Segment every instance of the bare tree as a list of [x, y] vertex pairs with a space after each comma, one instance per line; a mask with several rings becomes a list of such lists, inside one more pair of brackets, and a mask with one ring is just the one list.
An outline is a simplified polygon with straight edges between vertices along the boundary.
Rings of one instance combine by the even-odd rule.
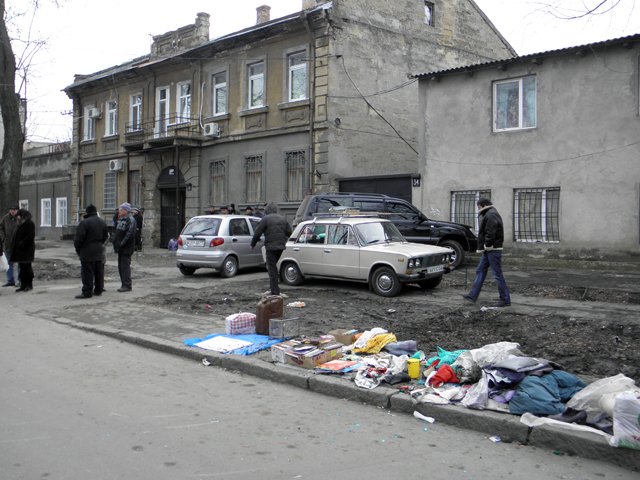
[[22, 166], [22, 159], [23, 145], [25, 140], [20, 113], [20, 99], [16, 91], [16, 62], [5, 20], [6, 16], [5, 0], [0, 0], [0, 60], [0, 109], [4, 131], [4, 143], [0, 160], [0, 213], [4, 214], [8, 210], [9, 204], [18, 202], [20, 178]]
[[635, 4], [635, 0], [585, 0], [573, 2], [568, 2], [565, 0], [556, 0], [554, 1], [543, 1], [539, 2], [540, 10], [547, 12], [559, 19], [566, 20], [576, 20], [591, 16], [597, 16], [609, 13], [621, 4], [626, 2], [630, 2], [633, 8]]

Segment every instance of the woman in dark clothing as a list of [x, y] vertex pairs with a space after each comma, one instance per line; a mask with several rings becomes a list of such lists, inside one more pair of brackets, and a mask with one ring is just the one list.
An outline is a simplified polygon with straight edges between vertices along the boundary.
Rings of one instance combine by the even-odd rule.
[[18, 224], [11, 249], [11, 256], [10, 261], [19, 264], [19, 275], [20, 287], [15, 292], [25, 292], [33, 289], [33, 280], [34, 276], [32, 266], [35, 253], [35, 223], [31, 220], [32, 216], [30, 212], [24, 209], [19, 209], [16, 216]]

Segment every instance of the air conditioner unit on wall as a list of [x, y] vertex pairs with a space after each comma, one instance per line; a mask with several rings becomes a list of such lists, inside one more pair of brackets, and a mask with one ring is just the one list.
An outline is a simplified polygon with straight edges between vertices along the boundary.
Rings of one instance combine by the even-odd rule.
[[119, 159], [114, 159], [109, 161], [109, 171], [122, 171], [123, 169], [123, 160]]
[[204, 132], [205, 136], [215, 137], [219, 137], [220, 135], [220, 127], [218, 123], [212, 122], [204, 124]]
[[96, 119], [101, 117], [101, 113], [99, 109], [97, 108], [89, 108], [88, 111], [88, 117]]

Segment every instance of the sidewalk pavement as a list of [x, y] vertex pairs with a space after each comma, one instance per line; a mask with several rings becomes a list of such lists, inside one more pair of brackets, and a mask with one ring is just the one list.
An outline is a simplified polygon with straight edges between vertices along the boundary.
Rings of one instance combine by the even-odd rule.
[[[184, 288], [195, 289], [207, 288], [220, 281], [214, 277], [195, 282], [185, 281], [177, 272], [171, 255], [165, 250], [147, 248], [142, 256], [134, 258], [134, 273], [144, 273], [144, 282], [134, 280], [134, 290], [123, 297], [114, 293], [119, 285], [118, 278], [107, 278], [105, 296], [87, 301], [72, 301], [72, 293], [79, 291], [80, 279], [50, 282], [36, 286], [25, 305], [24, 296], [0, 294], [0, 305], [8, 304], [29, 314], [47, 318], [62, 324], [109, 336], [138, 345], [220, 367], [310, 390], [319, 393], [377, 406], [395, 412], [411, 414], [416, 410], [426, 416], [434, 417], [436, 422], [473, 430], [500, 437], [502, 442], [515, 442], [552, 451], [559, 455], [574, 455], [611, 463], [640, 472], [640, 451], [610, 447], [602, 436], [547, 427], [530, 428], [519, 421], [520, 417], [488, 411], [471, 410], [461, 406], [415, 405], [409, 396], [395, 388], [383, 385], [371, 390], [359, 388], [351, 380], [325, 375], [315, 375], [312, 371], [273, 363], [269, 351], [260, 352], [252, 356], [225, 355], [186, 346], [182, 343], [185, 338], [194, 337], [193, 332], [224, 332], [224, 319], [194, 314], [178, 314], [137, 302], [136, 298], [158, 293], [179, 295], [179, 290]], [[36, 256], [79, 265], [71, 244], [63, 242], [52, 242], [36, 252]], [[596, 277], [605, 282], [607, 277], [583, 271], [567, 271], [565, 276], [579, 283], [585, 282], [592, 286]], [[637, 272], [622, 275], [617, 272], [608, 272], [620, 279], [625, 288], [640, 292]], [[245, 282], [264, 278], [264, 272], [242, 274], [224, 282]], [[543, 308], [546, 301], [551, 307], [555, 301], [541, 298], [533, 302], [539, 304], [521, 308]], [[109, 265], [114, 265], [115, 257], [112, 253], [107, 260]], [[631, 304], [629, 308], [640, 313], [640, 307]], [[546, 274], [531, 271], [527, 275]], [[76, 310], [69, 305], [83, 306]]]

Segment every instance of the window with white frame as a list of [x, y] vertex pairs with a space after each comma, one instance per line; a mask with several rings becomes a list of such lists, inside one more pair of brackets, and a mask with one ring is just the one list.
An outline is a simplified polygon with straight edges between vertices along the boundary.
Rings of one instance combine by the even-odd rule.
[[247, 65], [248, 81], [248, 107], [250, 108], [263, 107], [265, 102], [264, 91], [265, 84], [264, 77], [264, 61], [254, 63]]
[[212, 79], [213, 91], [213, 115], [221, 115], [227, 113], [227, 100], [228, 96], [226, 72], [220, 72], [213, 75]]
[[536, 104], [536, 76], [528, 76], [526, 77], [494, 82], [493, 89], [494, 131], [502, 131], [535, 128], [537, 123]]
[[107, 101], [105, 105], [106, 116], [105, 131], [105, 136], [110, 136], [117, 135], [117, 101]]
[[305, 191], [306, 153], [304, 150], [293, 151], [285, 152], [286, 191], [285, 189], [286, 201], [298, 201], [303, 199]]
[[560, 188], [556, 187], [536, 188], [514, 189], [514, 196], [513, 220], [514, 228], [514, 239], [518, 242], [533, 242], [554, 243], [560, 241], [559, 224]]
[[451, 191], [451, 213], [450, 218], [452, 222], [463, 224], [471, 227], [476, 235], [478, 231], [477, 201], [481, 198], [486, 198], [491, 199], [491, 190], [469, 190], [467, 191]]
[[94, 107], [85, 107], [83, 113], [83, 134], [82, 138], [84, 142], [85, 141], [94, 140], [96, 132], [95, 130], [96, 124], [96, 120], [95, 116], [96, 108]]
[[87, 174], [89, 175], [84, 175], [83, 179], [82, 190], [83, 208], [85, 208], [89, 205], [94, 203], [94, 178], [93, 174]]
[[62, 197], [60, 198], [56, 198], [56, 227], [61, 227], [67, 224], [68, 222], [67, 214], [68, 216], [67, 198]]
[[19, 200], [18, 204], [20, 209], [30, 210], [29, 209], [29, 203], [28, 199], [23, 199], [25, 200]]
[[133, 132], [138, 131], [142, 129], [142, 94], [138, 93], [130, 96], [130, 104], [128, 132]]
[[189, 122], [191, 114], [191, 83], [179, 83], [177, 87], [177, 115], [178, 113], [177, 123]]
[[263, 201], [263, 155], [252, 155], [245, 157], [245, 172], [246, 178], [245, 182], [246, 202], [259, 202]]
[[142, 206], [142, 179], [140, 170], [130, 170], [128, 174], [128, 194], [129, 202], [133, 205], [138, 206]]
[[435, 25], [434, 24], [434, 3], [430, 1], [425, 1], [424, 4], [424, 24], [431, 26]]
[[305, 51], [290, 53], [287, 57], [288, 71], [288, 101], [293, 101], [305, 99], [307, 98], [307, 55]]
[[52, 215], [51, 208], [52, 206], [50, 198], [42, 198], [41, 201], [41, 221], [40, 226], [47, 227], [51, 227], [51, 213]]
[[216, 160], [211, 162], [209, 167], [210, 171], [209, 174], [210, 178], [209, 205], [219, 205], [226, 204], [226, 164], [225, 160]]
[[117, 189], [117, 172], [113, 171], [114, 172], [105, 172], [104, 180], [103, 197], [103, 208], [108, 209], [116, 209]]

